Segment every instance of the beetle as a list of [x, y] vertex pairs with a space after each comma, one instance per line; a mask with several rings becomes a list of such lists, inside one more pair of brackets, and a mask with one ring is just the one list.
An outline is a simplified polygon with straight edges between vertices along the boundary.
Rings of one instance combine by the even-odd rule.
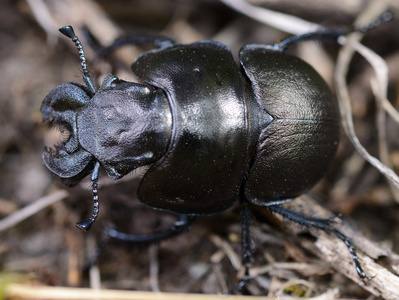
[[[288, 46], [308, 40], [329, 39], [335, 40], [345, 32], [337, 30], [324, 30], [291, 37], [271, 46], [259, 44], [245, 45], [239, 52], [240, 68], [236, 64], [228, 46], [212, 41], [202, 41], [187, 45], [177, 44], [166, 38], [149, 38], [144, 42], [155, 45], [155, 49], [142, 54], [132, 63], [131, 69], [143, 83], [128, 82], [108, 74], [97, 90], [87, 69], [83, 47], [70, 25], [59, 30], [75, 43], [79, 51], [85, 85], [74, 83], [64, 83], [54, 88], [45, 98], [41, 107], [43, 120], [66, 128], [70, 133], [68, 139], [55, 147], [43, 150], [43, 160], [48, 169], [72, 186], [88, 175], [92, 175], [94, 210], [90, 218], [77, 224], [80, 229], [89, 230], [98, 215], [98, 179], [101, 166], [111, 179], [119, 179], [140, 166], [149, 166], [140, 183], [137, 194], [140, 201], [147, 206], [177, 214], [177, 221], [170, 227], [150, 235], [127, 234], [113, 229], [107, 231], [108, 237], [137, 243], [158, 241], [188, 230], [195, 216], [216, 214], [224, 211], [239, 201], [242, 209], [243, 258], [246, 274], [238, 286], [242, 287], [248, 279], [248, 270], [251, 258], [248, 204], [262, 206], [295, 222], [310, 227], [314, 227], [336, 234], [348, 247], [360, 279], [369, 279], [361, 267], [356, 252], [347, 237], [330, 225], [331, 220], [309, 217], [285, 208], [283, 204], [308, 191], [325, 175], [334, 156], [339, 142], [339, 113], [330, 89], [320, 75], [308, 64], [299, 58], [285, 53]], [[125, 44], [141, 44], [142, 40], [117, 40], [105, 53]]]

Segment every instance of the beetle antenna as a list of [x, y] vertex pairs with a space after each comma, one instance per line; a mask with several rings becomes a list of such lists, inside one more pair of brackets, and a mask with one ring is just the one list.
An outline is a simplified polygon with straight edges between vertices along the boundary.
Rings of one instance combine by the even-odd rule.
[[64, 26], [59, 29], [60, 32], [72, 40], [75, 44], [79, 52], [81, 63], [83, 74], [83, 78], [86, 85], [88, 87], [91, 94], [94, 95], [96, 91], [93, 81], [89, 74], [89, 72], [87, 68], [86, 59], [82, 44], [76, 35], [71, 25], [67, 25], [69, 26]]
[[92, 183], [93, 205], [93, 209], [92, 216], [89, 218], [76, 224], [76, 226], [80, 229], [87, 232], [96, 220], [99, 212], [98, 182], [99, 176], [100, 161], [97, 161], [94, 167], [94, 169], [91, 178]]

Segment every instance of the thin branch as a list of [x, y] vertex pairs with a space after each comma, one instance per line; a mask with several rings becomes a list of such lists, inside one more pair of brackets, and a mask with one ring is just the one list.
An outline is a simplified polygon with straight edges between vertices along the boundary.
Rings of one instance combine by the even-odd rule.
[[108, 290], [96, 290], [80, 288], [47, 287], [43, 286], [34, 286], [18, 284], [11, 284], [6, 287], [6, 294], [9, 298], [28, 299], [63, 300], [61, 299], [76, 300], [90, 300], [94, 299], [103, 300], [155, 300], [159, 299], [166, 300], [210, 300], [219, 299], [252, 300], [268, 300], [275, 299], [270, 297], [242, 296], [230, 296], [198, 294], [159, 293], [136, 291]]
[[[333, 268], [338, 272], [349, 278], [374, 295], [386, 299], [399, 299], [399, 278], [396, 272], [398, 269], [399, 255], [390, 250], [379, 245], [358, 231], [343, 220], [338, 219], [332, 226], [349, 238], [356, 249], [362, 267], [368, 275], [374, 277], [366, 282], [364, 282], [360, 279], [353, 264], [351, 256], [346, 247], [335, 235], [326, 233], [316, 229], [312, 229], [308, 230], [304, 228], [299, 231], [298, 225], [288, 222], [283, 223], [286, 230], [297, 236], [303, 247], [314, 253], [324, 261], [330, 263]], [[307, 215], [314, 215], [326, 217], [333, 215], [320, 205], [311, 196], [302, 196], [287, 204], [289, 208]], [[308, 231], [316, 240], [314, 244], [309, 245], [306, 238], [299, 234], [304, 231]], [[318, 251], [314, 251], [314, 245]]]
[[249, 16], [249, 17], [262, 23], [291, 34], [300, 34], [317, 30], [320, 26], [318, 24], [306, 21], [300, 18], [290, 15], [273, 11], [260, 7], [252, 5], [247, 2], [243, 0], [219, 0], [235, 10], [236, 10], [242, 14]]
[[24, 220], [28, 218], [47, 207], [63, 199], [68, 196], [68, 192], [62, 190], [41, 198], [28, 205], [8, 216], [0, 220], [0, 232], [1, 232], [14, 226]]
[[[396, 188], [399, 188], [399, 178], [393, 170], [384, 164], [378, 159], [370, 154], [363, 146], [360, 142], [355, 133], [352, 115], [351, 102], [349, 94], [345, 80], [349, 64], [355, 50], [362, 54], [368, 55], [371, 50], [368, 49], [356, 41], [361, 38], [359, 34], [355, 34], [348, 38], [341, 37], [340, 42], [345, 45], [340, 52], [337, 61], [337, 66], [335, 74], [335, 78], [337, 94], [337, 97], [339, 101], [341, 114], [344, 128], [346, 133], [357, 150], [367, 161], [375, 167], [383, 174], [394, 184]], [[379, 78], [379, 82], [383, 82], [384, 79]]]

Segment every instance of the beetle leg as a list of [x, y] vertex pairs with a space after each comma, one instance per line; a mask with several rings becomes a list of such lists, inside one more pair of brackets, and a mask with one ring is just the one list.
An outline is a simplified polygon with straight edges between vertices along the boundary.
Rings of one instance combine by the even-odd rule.
[[240, 214], [241, 216], [242, 238], [242, 263], [245, 268], [245, 275], [249, 275], [249, 266], [252, 261], [253, 257], [253, 247], [252, 240], [250, 232], [250, 223], [249, 225], [250, 216], [248, 204], [245, 202], [241, 204], [241, 210]]
[[157, 35], [137, 35], [133, 36], [116, 39], [111, 45], [102, 48], [97, 51], [97, 54], [99, 58], [105, 57], [115, 50], [123, 46], [128, 45], [152, 45], [156, 48], [160, 49], [168, 47], [175, 44], [174, 40], [169, 38]]
[[280, 205], [274, 205], [266, 207], [276, 213], [298, 224], [311, 228], [313, 227], [318, 228], [328, 233], [332, 232], [340, 239], [344, 242], [348, 249], [351, 255], [355, 265], [358, 274], [362, 281], [366, 280], [373, 278], [368, 276], [364, 271], [360, 265], [359, 259], [357, 255], [356, 250], [352, 245], [350, 241], [346, 236], [336, 229], [330, 225], [334, 218], [329, 218], [327, 219], [310, 217], [286, 208]]
[[338, 37], [345, 35], [353, 31], [350, 30], [334, 29], [327, 28], [323, 28], [316, 31], [302, 34], [298, 35], [291, 36], [274, 45], [273, 47], [279, 50], [285, 50], [289, 46], [300, 43], [306, 41], [316, 41], [331, 42], [336, 43]]
[[344, 36], [354, 32], [365, 32], [375, 27], [384, 22], [390, 21], [392, 19], [392, 15], [390, 12], [386, 12], [381, 15], [364, 26], [363, 27], [346, 30], [330, 28], [322, 28], [315, 31], [297, 35], [291, 36], [274, 45], [273, 47], [274, 49], [284, 51], [288, 46], [300, 43], [306, 41], [317, 41], [330, 42], [337, 43], [337, 39], [341, 36]]
[[226, 295], [233, 295], [240, 291], [245, 287], [246, 283], [250, 278], [249, 272], [249, 268], [253, 258], [253, 246], [250, 231], [250, 226], [249, 222], [250, 218], [250, 214], [248, 204], [246, 201], [242, 201], [240, 206], [241, 210], [240, 212], [241, 218], [242, 242], [242, 264], [245, 268], [245, 272], [243, 277], [236, 286], [233, 287]]
[[190, 229], [192, 222], [193, 224], [194, 217], [193, 215], [183, 214], [179, 214], [176, 222], [169, 227], [163, 230], [155, 232], [151, 234], [145, 235], [125, 233], [112, 228], [105, 228], [105, 235], [113, 239], [125, 242], [132, 243], [143, 243], [147, 244], [156, 243], [184, 232]]
[[[186, 214], [179, 214], [176, 221], [169, 227], [164, 230], [158, 231], [152, 234], [145, 235], [133, 234], [121, 232], [111, 227], [105, 227], [103, 233], [103, 237], [100, 242], [93, 256], [89, 258], [88, 262], [86, 264], [84, 269], [86, 270], [95, 264], [99, 257], [103, 248], [107, 243], [113, 239], [116, 240], [129, 243], [146, 244], [150, 244], [159, 242], [166, 239], [177, 235], [189, 230], [194, 220], [195, 216]], [[83, 223], [90, 220], [90, 219], [80, 222]]]

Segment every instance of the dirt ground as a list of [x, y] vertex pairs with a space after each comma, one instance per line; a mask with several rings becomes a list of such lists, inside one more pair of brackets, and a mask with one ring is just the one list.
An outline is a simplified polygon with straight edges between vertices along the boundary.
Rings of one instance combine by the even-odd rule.
[[[57, 85], [67, 82], [82, 83], [80, 65], [76, 48], [70, 40], [58, 33], [58, 27], [72, 24], [85, 48], [89, 69], [97, 85], [110, 72], [125, 80], [136, 80], [128, 67], [137, 55], [151, 48], [125, 47], [106, 60], [97, 58], [96, 50], [111, 43], [116, 37], [143, 34], [162, 34], [183, 44], [201, 40], [217, 40], [229, 46], [236, 60], [239, 48], [248, 43], [272, 44], [291, 34], [263, 24], [215, 0], [49, 1], [35, 0], [5, 1], [0, 4], [0, 280], [1, 286], [14, 281], [43, 286], [88, 287], [97, 285], [109, 289], [217, 294], [224, 293], [238, 282], [240, 263], [240, 214], [237, 206], [222, 214], [198, 217], [189, 232], [154, 245], [137, 246], [109, 243], [104, 247], [96, 265], [89, 272], [85, 267], [101, 239], [103, 226], [111, 224], [124, 231], [146, 233], [165, 227], [174, 222], [174, 216], [142, 206], [136, 196], [136, 190], [143, 172], [134, 172], [116, 183], [100, 173], [100, 216], [88, 233], [81, 232], [73, 225], [90, 215], [92, 207], [90, 178], [86, 178], [77, 187], [67, 188], [44, 167], [41, 154], [45, 145], [51, 146], [66, 135], [42, 123], [40, 106], [45, 96]], [[254, 276], [241, 294], [259, 296], [311, 297], [369, 299], [389, 298], [389, 294], [369, 288], [355, 276], [346, 273], [316, 245], [323, 234], [315, 230], [309, 231], [254, 208], [251, 222], [254, 244]], [[333, 215], [342, 214], [342, 218], [354, 231], [350, 239], [356, 241], [357, 236], [379, 244], [390, 253], [370, 258], [397, 276], [399, 262], [395, 253], [399, 253], [399, 191], [375, 167], [366, 162], [353, 146], [342, 129], [340, 148], [328, 174], [307, 196], [316, 201]], [[399, 145], [397, 120], [385, 113], [385, 119], [377, 119], [378, 106], [369, 83], [375, 72], [357, 53], [349, 67], [347, 79], [356, 133], [363, 146], [375, 157], [386, 156], [394, 171], [399, 170]], [[355, 20], [366, 8], [368, 2], [323, 0], [277, 1], [255, 1], [259, 12], [263, 7], [328, 27], [351, 28]], [[381, 56], [389, 68], [387, 96], [393, 107], [398, 107], [399, 49], [399, 6], [394, 1], [389, 7], [394, 19], [367, 32], [362, 43]], [[289, 50], [311, 63], [325, 78], [335, 92], [333, 73], [340, 47], [332, 44], [307, 43]], [[23, 208], [36, 203], [39, 207], [37, 212], [7, 226], [3, 223]], [[335, 259], [351, 262], [349, 253], [343, 245], [343, 252], [336, 254]], [[53, 204], [40, 206], [48, 195], [53, 195]], [[353, 243], [359, 253], [367, 252], [359, 241]], [[378, 135], [378, 121], [386, 131], [386, 135]]]

